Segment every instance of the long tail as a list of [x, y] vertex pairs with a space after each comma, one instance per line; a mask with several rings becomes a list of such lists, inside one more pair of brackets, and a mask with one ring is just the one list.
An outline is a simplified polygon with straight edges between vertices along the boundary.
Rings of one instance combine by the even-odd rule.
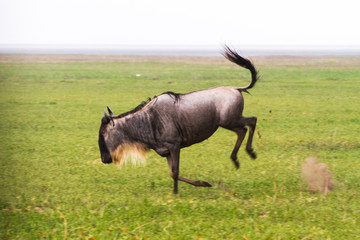
[[242, 57], [237, 53], [233, 50], [231, 50], [226, 44], [224, 47], [224, 51], [222, 54], [225, 58], [234, 63], [249, 70], [250, 70], [252, 77], [251, 83], [247, 86], [243, 87], [239, 87], [238, 90], [241, 91], [247, 92], [247, 89], [251, 89], [254, 86], [258, 79], [257, 73], [258, 75], [258, 73], [251, 61], [247, 59]]

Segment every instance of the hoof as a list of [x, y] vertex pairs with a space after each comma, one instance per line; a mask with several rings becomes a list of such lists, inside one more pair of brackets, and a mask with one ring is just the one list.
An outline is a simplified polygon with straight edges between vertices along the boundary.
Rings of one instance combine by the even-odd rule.
[[238, 168], [239, 170], [240, 164], [238, 161], [233, 161], [234, 164], [237, 170]]
[[237, 159], [236, 155], [234, 156], [232, 155], [231, 157], [232, 161], [234, 164], [237, 170], [238, 168], [239, 170], [240, 165], [239, 161]]
[[200, 187], [211, 187], [213, 186], [209, 183], [205, 181], [196, 181], [194, 184], [195, 186]]
[[252, 159], [256, 159], [257, 157], [256, 153], [252, 150], [254, 149], [252, 149], [248, 151], [247, 152]]
[[209, 183], [205, 181], [202, 182], [204, 188], [205, 187], [211, 187], [213, 186]]

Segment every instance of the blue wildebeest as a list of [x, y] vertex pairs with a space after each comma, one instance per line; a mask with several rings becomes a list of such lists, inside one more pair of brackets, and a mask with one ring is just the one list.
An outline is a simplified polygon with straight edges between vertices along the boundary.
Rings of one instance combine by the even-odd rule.
[[242, 115], [244, 104], [242, 93], [253, 87], [257, 80], [257, 72], [251, 61], [242, 57], [236, 52], [225, 46], [224, 57], [236, 64], [247, 69], [251, 72], [251, 83], [244, 87], [219, 87], [182, 94], [167, 92], [153, 98], [141, 104], [131, 111], [115, 117], [109, 108], [102, 119], [99, 134], [99, 146], [103, 163], [109, 163], [113, 162], [122, 165], [128, 156], [134, 159], [144, 159], [146, 152], [152, 149], [161, 156], [167, 158], [168, 163], [174, 183], [173, 191], [175, 195], [178, 191], [178, 180], [197, 186], [210, 187], [210, 183], [203, 181], [195, 181], [179, 176], [179, 167], [180, 149], [203, 141], [208, 138], [220, 127], [233, 131], [237, 134], [237, 141], [231, 154], [231, 158], [236, 167], [239, 168], [239, 163], [237, 159], [237, 153], [249, 127], [249, 134], [246, 146], [246, 151], [253, 159], [257, 158], [251, 145], [257, 121], [257, 117], [246, 117]]

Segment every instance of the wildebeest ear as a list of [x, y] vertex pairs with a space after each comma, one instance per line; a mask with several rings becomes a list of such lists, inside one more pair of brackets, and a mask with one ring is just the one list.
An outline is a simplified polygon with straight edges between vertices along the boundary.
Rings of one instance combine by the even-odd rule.
[[114, 116], [114, 115], [108, 106], [107, 105], [107, 109], [109, 113], [111, 118], [115, 117]]

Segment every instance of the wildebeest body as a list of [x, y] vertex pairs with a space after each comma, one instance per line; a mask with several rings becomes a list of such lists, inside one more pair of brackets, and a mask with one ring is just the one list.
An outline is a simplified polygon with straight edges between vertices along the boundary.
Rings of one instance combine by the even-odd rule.
[[224, 55], [231, 61], [250, 70], [252, 77], [251, 83], [245, 87], [219, 87], [182, 94], [168, 92], [158, 96], [140, 105], [132, 111], [115, 117], [108, 108], [110, 116], [105, 112], [99, 134], [99, 145], [103, 163], [110, 163], [119, 157], [122, 164], [124, 154], [132, 151], [139, 152], [144, 152], [149, 149], [155, 150], [159, 155], [167, 158], [171, 173], [174, 180], [174, 193], [177, 193], [177, 181], [180, 180], [196, 186], [211, 186], [208, 182], [195, 181], [179, 176], [179, 165], [180, 149], [203, 141], [208, 138], [216, 131], [219, 126], [236, 132], [238, 136], [231, 158], [238, 169], [239, 165], [236, 155], [249, 127], [249, 137], [247, 143], [246, 150], [252, 158], [256, 157], [251, 145], [256, 122], [256, 117], [249, 118], [242, 116], [244, 104], [242, 92], [254, 86], [257, 79], [256, 71], [251, 62], [227, 48]]
[[[217, 129], [220, 126], [227, 128], [237, 125], [237, 121], [232, 121], [232, 119], [237, 119], [241, 118], [242, 112], [242, 94], [234, 88], [228, 87], [220, 87], [211, 89], [199, 91], [181, 95], [177, 101], [169, 94], [160, 95], [153, 105], [154, 111], [157, 111], [158, 115], [166, 130], [159, 136], [159, 140], [166, 142], [168, 138], [172, 143], [174, 141], [182, 147], [186, 147], [204, 140], [210, 137]], [[212, 96], [210, 99], [208, 96]]]

